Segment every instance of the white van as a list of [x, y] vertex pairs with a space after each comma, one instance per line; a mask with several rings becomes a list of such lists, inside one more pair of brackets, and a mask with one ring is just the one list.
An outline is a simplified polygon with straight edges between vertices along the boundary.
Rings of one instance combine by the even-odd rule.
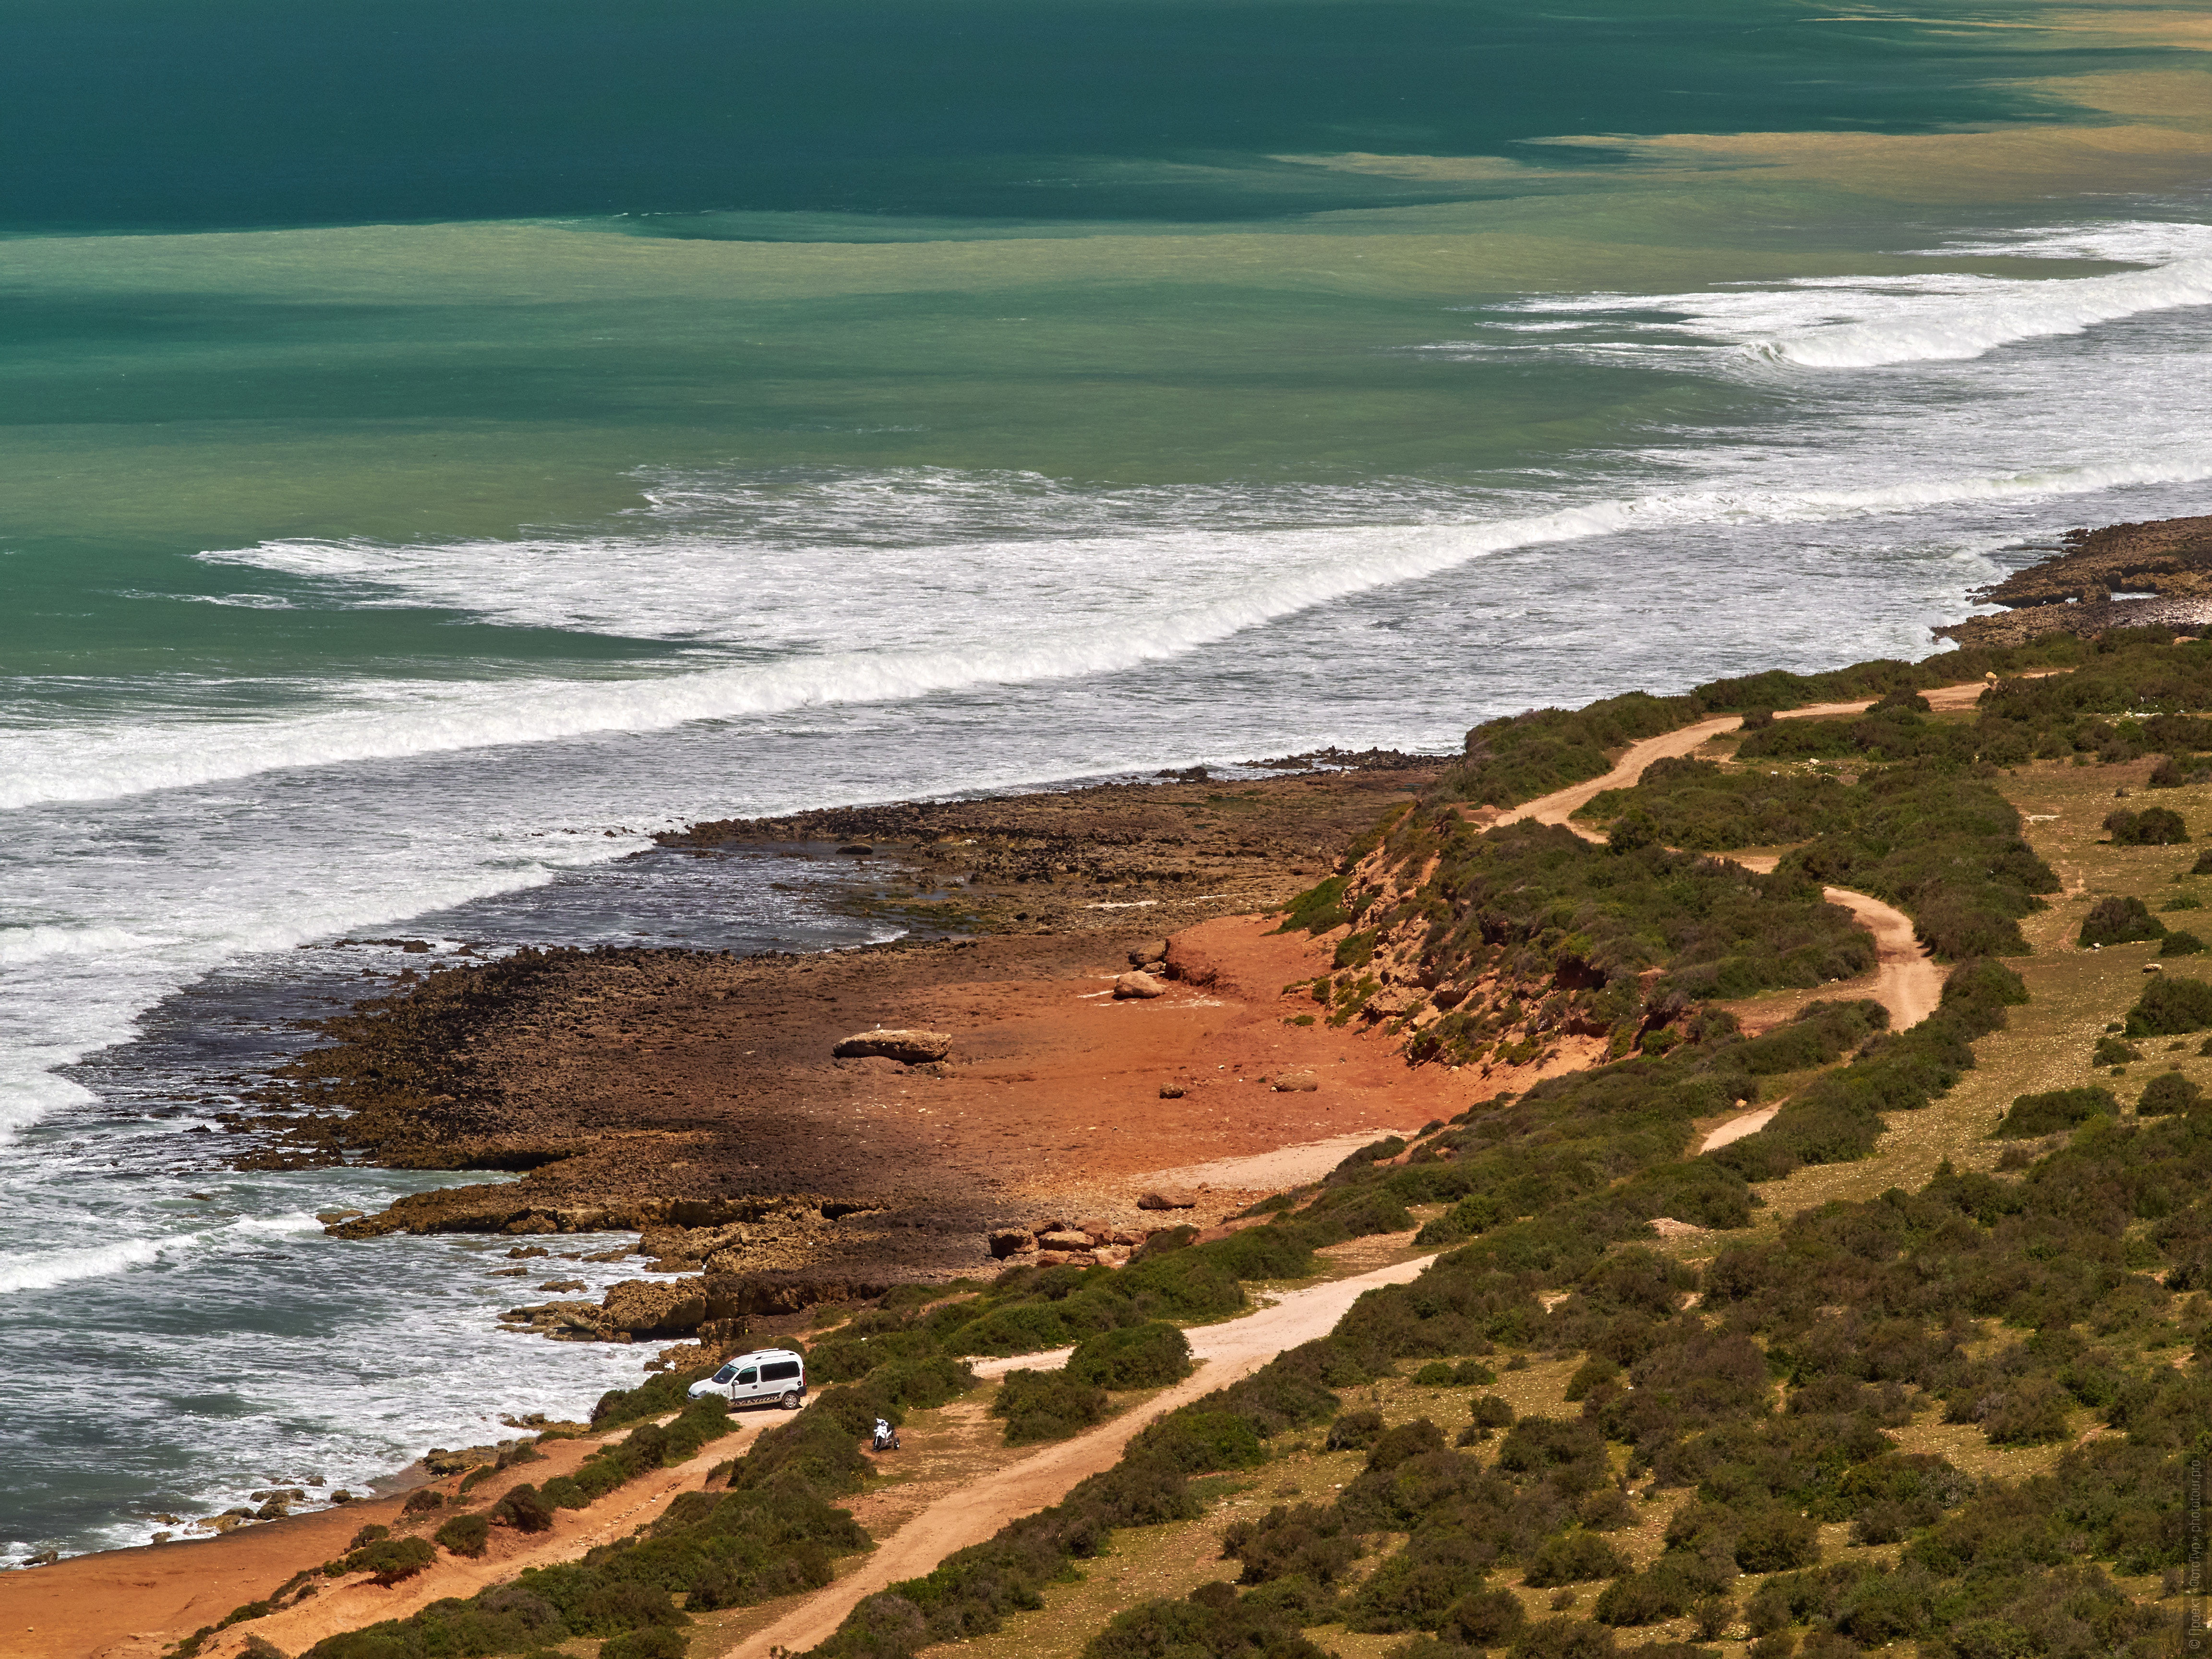
[[772, 1401], [788, 1410], [799, 1407], [806, 1389], [803, 1357], [794, 1351], [767, 1348], [728, 1359], [711, 1377], [694, 1382], [687, 1392], [691, 1398], [718, 1394], [737, 1406]]

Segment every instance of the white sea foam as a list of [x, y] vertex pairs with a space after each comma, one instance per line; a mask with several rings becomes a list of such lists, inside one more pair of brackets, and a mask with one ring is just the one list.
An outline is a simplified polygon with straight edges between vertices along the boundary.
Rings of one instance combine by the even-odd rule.
[[[2009, 344], [2082, 333], [2100, 325], [2156, 313], [2212, 304], [2212, 228], [2191, 222], [2131, 222], [2118, 225], [2061, 227], [2011, 238], [1964, 241], [1923, 252], [1929, 258], [2004, 256], [2142, 264], [2146, 269], [2097, 275], [2001, 276], [1976, 272], [1807, 278], [1772, 287], [1661, 295], [1613, 294], [1534, 299], [1502, 308], [1496, 327], [1515, 335], [1562, 331], [1597, 319], [1611, 319], [1628, 337], [1616, 341], [1572, 341], [1550, 348], [1598, 352], [1683, 349], [1686, 340], [1722, 348], [1749, 362], [1827, 371], [1971, 361]], [[1442, 342], [1430, 350], [1478, 352], [1493, 349], [1479, 341]]]
[[[574, 557], [599, 571], [599, 592], [611, 595], [649, 569], [693, 616], [774, 619], [790, 653], [780, 660], [619, 678], [470, 682], [358, 681], [325, 688], [325, 706], [305, 714], [0, 736], [0, 807], [98, 799], [246, 777], [264, 772], [629, 732], [835, 704], [896, 702], [985, 686], [1066, 679], [1166, 661], [1294, 613], [1499, 553], [1665, 525], [1814, 522], [1942, 504], [2087, 493], [2130, 483], [2167, 483], [2212, 477], [2212, 445], [2200, 441], [2142, 459], [1988, 475], [1934, 475], [1860, 488], [1779, 489], [1765, 483], [1654, 493], [1470, 525], [1163, 536], [1085, 545], [1082, 592], [1070, 585], [1064, 546], [1010, 540], [930, 553], [939, 574], [933, 589], [916, 569], [875, 573], [858, 589], [825, 591], [811, 578], [785, 589], [743, 549], [683, 538], [584, 542]], [[404, 594], [471, 590], [480, 611], [512, 623], [528, 619], [541, 602], [502, 544], [402, 550], [380, 570], [373, 549], [276, 544], [264, 552], [273, 568], [343, 555], [349, 572]], [[824, 635], [872, 632], [904, 637], [906, 650], [820, 649]], [[1089, 612], [1071, 629], [1067, 611]]]
[[152, 936], [132, 929], [112, 926], [34, 925], [0, 927], [0, 967], [11, 967], [58, 957], [76, 956], [104, 957], [142, 950], [157, 943]]
[[142, 1238], [12, 1260], [0, 1268], [0, 1295], [50, 1288], [82, 1279], [103, 1277], [152, 1262], [168, 1254], [191, 1248], [198, 1241], [189, 1237], [166, 1240]]

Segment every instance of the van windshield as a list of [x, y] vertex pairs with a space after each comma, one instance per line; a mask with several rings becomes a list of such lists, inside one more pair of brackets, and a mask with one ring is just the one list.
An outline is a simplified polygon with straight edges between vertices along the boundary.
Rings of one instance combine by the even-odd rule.
[[717, 1383], [726, 1383], [732, 1381], [736, 1375], [736, 1367], [732, 1364], [726, 1364], [714, 1375], [712, 1381]]

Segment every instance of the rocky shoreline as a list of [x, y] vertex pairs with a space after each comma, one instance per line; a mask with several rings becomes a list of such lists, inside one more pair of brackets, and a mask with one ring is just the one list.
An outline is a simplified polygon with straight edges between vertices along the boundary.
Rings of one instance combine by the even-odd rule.
[[[524, 950], [492, 961], [447, 963], [324, 1024], [324, 1045], [283, 1068], [232, 1127], [246, 1139], [231, 1161], [248, 1169], [367, 1162], [392, 1168], [499, 1170], [520, 1178], [416, 1194], [374, 1215], [325, 1215], [326, 1231], [363, 1241], [395, 1231], [498, 1233], [560, 1286], [558, 1238], [635, 1231], [641, 1273], [594, 1301], [557, 1298], [510, 1309], [507, 1328], [561, 1340], [691, 1341], [717, 1350], [828, 1304], [877, 1296], [896, 1284], [994, 1272], [1006, 1262], [1122, 1260], [1164, 1224], [1216, 1224], [1249, 1196], [1137, 1177], [1227, 1150], [1256, 1152], [1340, 1131], [1369, 1116], [1363, 1101], [1291, 1129], [1256, 1110], [1224, 1149], [1206, 1109], [1199, 1134], [1127, 1134], [1118, 1169], [1079, 1165], [1064, 1137], [1103, 1134], [1091, 1099], [1152, 1063], [1159, 1070], [1112, 1112], [1120, 1130], [1164, 1129], [1168, 1101], [1215, 1086], [1188, 1054], [1234, 997], [1259, 1002], [1249, 1023], [1277, 1025], [1280, 981], [1203, 948], [1167, 950], [1164, 935], [1277, 907], [1319, 880], [1384, 811], [1434, 781], [1436, 757], [1330, 752], [1267, 763], [1276, 775], [1224, 781], [1195, 769], [1154, 781], [969, 801], [907, 803], [696, 825], [662, 843], [696, 856], [805, 860], [848, 873], [843, 905], [915, 929], [899, 943], [820, 955], [739, 957], [693, 950]], [[1095, 1001], [1170, 1014], [1174, 1054], [1097, 1053], [1084, 1040], [1071, 1075], [1058, 1021], [1096, 1019]], [[860, 1040], [883, 1027], [939, 1032], [927, 1054]], [[1303, 940], [1265, 946], [1301, 975]]]

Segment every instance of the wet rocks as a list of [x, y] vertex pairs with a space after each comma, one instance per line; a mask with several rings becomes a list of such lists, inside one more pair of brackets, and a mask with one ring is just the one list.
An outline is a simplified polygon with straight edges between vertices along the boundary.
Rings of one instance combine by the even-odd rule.
[[922, 1064], [945, 1060], [952, 1041], [951, 1034], [916, 1030], [874, 1030], [852, 1035], [834, 1045], [833, 1056], [839, 1059], [885, 1058], [906, 1064]]

